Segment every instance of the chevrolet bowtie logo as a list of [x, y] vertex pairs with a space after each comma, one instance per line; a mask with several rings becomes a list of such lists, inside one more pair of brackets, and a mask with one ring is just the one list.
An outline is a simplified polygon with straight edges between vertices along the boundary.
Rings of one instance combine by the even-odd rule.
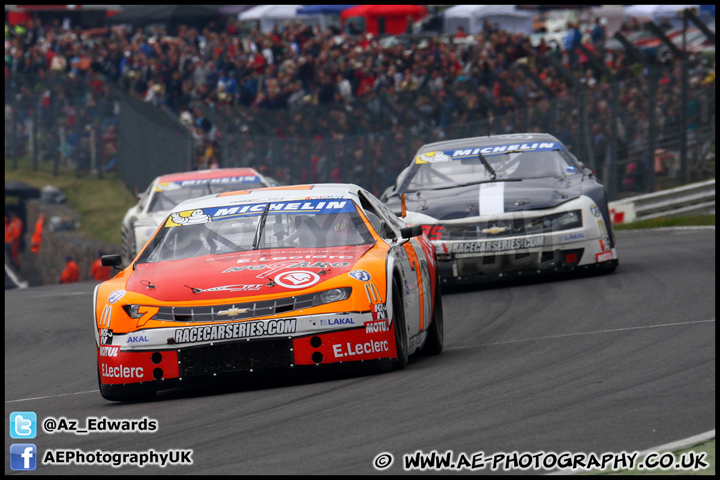
[[501, 227], [493, 226], [493, 227], [482, 230], [482, 233], [491, 234], [497, 234], [503, 232], [508, 229], [506, 228], [508, 227]]
[[231, 316], [236, 315], [247, 312], [250, 309], [246, 308], [241, 308], [243, 309], [235, 308], [229, 308], [231, 309], [220, 311], [216, 314], [219, 315], [224, 315]]

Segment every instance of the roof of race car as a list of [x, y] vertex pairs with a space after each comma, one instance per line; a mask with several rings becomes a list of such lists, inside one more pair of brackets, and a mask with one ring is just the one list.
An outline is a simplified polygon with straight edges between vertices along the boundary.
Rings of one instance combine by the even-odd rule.
[[528, 133], [522, 133], [518, 134], [497, 135], [489, 136], [482, 136], [450, 140], [423, 145], [418, 152], [418, 154], [427, 152], [469, 148], [479, 148], [500, 145], [518, 144], [536, 142], [560, 142], [557, 138], [550, 134]]
[[185, 180], [192, 180], [209, 179], [229, 177], [256, 176], [259, 176], [258, 172], [254, 169], [250, 168], [225, 168], [221, 169], [210, 169], [194, 171], [173, 173], [160, 176], [156, 179], [156, 183], [162, 183], [177, 182]]
[[356, 197], [361, 188], [353, 184], [309, 184], [305, 185], [299, 185], [268, 187], [249, 190], [241, 190], [210, 195], [183, 201], [174, 208], [172, 212], [179, 212], [199, 208], [210, 208], [234, 204], [238, 204], [269, 201], [282, 201], [341, 198]]

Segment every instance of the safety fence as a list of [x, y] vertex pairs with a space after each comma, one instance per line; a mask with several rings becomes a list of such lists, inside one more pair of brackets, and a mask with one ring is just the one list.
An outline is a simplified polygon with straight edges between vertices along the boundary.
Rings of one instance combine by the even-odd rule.
[[688, 216], [715, 213], [715, 179], [707, 181], [695, 183], [672, 189], [655, 192], [648, 194], [631, 197], [608, 203], [613, 223], [618, 224], [663, 217]]

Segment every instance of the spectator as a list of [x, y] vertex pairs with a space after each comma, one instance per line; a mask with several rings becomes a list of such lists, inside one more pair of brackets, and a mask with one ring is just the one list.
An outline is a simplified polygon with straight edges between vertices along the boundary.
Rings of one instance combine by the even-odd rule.
[[565, 36], [563, 39], [563, 47], [568, 56], [569, 67], [573, 70], [577, 70], [578, 66], [578, 54], [577, 50], [581, 40], [581, 33], [576, 23], [571, 22], [567, 22], [567, 31]]
[[106, 254], [102, 251], [98, 251], [98, 258], [92, 263], [90, 271], [90, 276], [94, 281], [100, 282], [108, 280], [112, 277], [111, 266], [102, 266], [102, 256]]
[[607, 21], [605, 18], [595, 17], [595, 24], [591, 33], [590, 39], [596, 51], [600, 53], [604, 51], [606, 38], [606, 34], [605, 25]]
[[77, 263], [73, 260], [72, 256], [65, 256], [66, 265], [59, 279], [59, 284], [66, 284], [75, 283], [79, 281], [80, 271]]
[[5, 249], [12, 266], [16, 271], [20, 271], [20, 261], [19, 256], [20, 244], [23, 231], [23, 223], [15, 211], [10, 210], [7, 215], [5, 221]]

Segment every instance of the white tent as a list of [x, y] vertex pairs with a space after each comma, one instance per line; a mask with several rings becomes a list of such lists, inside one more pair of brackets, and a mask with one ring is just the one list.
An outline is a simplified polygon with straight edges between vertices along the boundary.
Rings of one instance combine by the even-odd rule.
[[698, 9], [700, 5], [632, 5], [624, 7], [624, 18], [635, 17], [643, 21], [650, 20], [659, 25], [664, 18], [667, 18], [675, 27], [680, 23], [682, 10], [690, 8]]
[[247, 20], [257, 20], [260, 24], [260, 28], [262, 32], [270, 32], [276, 24], [282, 25], [288, 22], [292, 22], [299, 21], [305, 24], [313, 25], [317, 23], [322, 23], [321, 15], [298, 15], [296, 11], [304, 5], [260, 5], [256, 7], [242, 12], [238, 15], [238, 19], [242, 21]]
[[473, 35], [483, 30], [483, 23], [486, 19], [490, 24], [498, 24], [501, 29], [511, 32], [529, 35], [533, 32], [533, 13], [516, 9], [514, 5], [457, 5], [444, 11], [444, 32], [452, 36], [456, 33], [459, 26], [463, 27], [466, 34]]

